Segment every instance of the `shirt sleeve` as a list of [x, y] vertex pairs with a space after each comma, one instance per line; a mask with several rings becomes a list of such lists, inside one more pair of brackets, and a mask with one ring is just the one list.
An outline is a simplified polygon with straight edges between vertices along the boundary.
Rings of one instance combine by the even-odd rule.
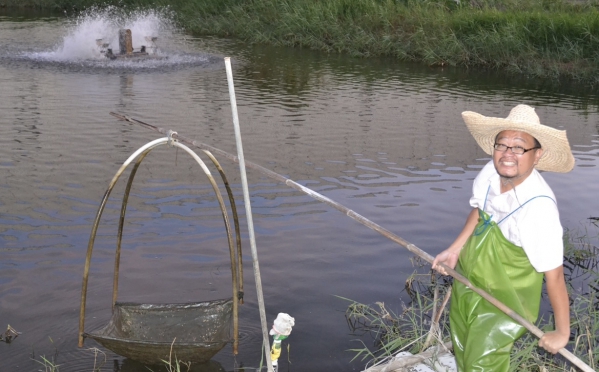
[[564, 251], [563, 242], [563, 229], [560, 222], [558, 209], [554, 200], [548, 197], [540, 196], [531, 200], [524, 206], [520, 216], [518, 216], [518, 228], [520, 235], [521, 244], [528, 257], [530, 262], [537, 272], [545, 272], [558, 267], [563, 264], [563, 255]]
[[470, 206], [474, 208], [478, 208], [483, 209], [489, 185], [489, 180], [496, 172], [494, 165], [492, 160], [484, 166], [476, 177], [473, 183], [473, 190], [472, 195], [470, 199]]

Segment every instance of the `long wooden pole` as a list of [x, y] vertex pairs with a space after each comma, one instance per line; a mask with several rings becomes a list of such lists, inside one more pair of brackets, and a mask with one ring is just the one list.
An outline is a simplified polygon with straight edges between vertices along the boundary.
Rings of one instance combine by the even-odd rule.
[[[344, 206], [286, 177], [276, 173], [252, 162], [246, 161], [246, 167], [256, 170], [267, 176], [306, 194], [319, 201], [325, 203], [365, 226], [366, 226], [404, 247], [411, 252], [419, 257], [432, 264], [434, 257], [386, 229]], [[483, 290], [476, 287], [465, 277], [456, 271], [444, 265], [443, 266], [447, 273], [465, 285], [498, 308], [539, 338], [541, 338], [544, 334], [539, 328], [522, 317], [513, 310]], [[195, 146], [202, 149], [207, 149], [212, 152], [225, 157], [235, 162], [239, 161], [237, 157], [224, 151], [203, 143], [193, 140], [185, 138], [177, 134], [176, 137], [179, 141]], [[593, 369], [578, 358], [565, 348], [560, 348], [559, 353], [584, 372], [596, 372]], [[111, 112], [110, 114], [121, 120], [137, 124], [165, 135], [169, 130], [154, 126], [130, 117]]]

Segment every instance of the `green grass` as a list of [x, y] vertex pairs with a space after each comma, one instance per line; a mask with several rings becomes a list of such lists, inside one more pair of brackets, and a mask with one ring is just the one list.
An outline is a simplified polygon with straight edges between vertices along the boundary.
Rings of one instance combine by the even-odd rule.
[[[59, 350], [55, 347], [54, 353], [52, 357], [47, 357], [44, 355], [36, 356], [34, 351], [32, 351], [31, 360], [32, 360], [44, 368], [36, 371], [51, 372], [60, 372], [60, 364], [56, 361], [58, 360]], [[86, 349], [94, 354], [94, 361], [90, 371], [93, 372], [101, 372], [103, 367], [107, 362], [107, 357], [105, 353], [101, 350], [97, 348], [93, 347], [93, 348]], [[54, 344], [54, 343], [51, 337], [49, 337], [50, 344]]]
[[177, 338], [174, 338], [171, 344], [169, 355], [169, 360], [162, 360], [168, 372], [181, 372], [185, 371], [186, 372], [190, 370], [191, 366], [191, 362], [185, 362], [179, 361], [175, 354], [173, 362], [173, 346]]
[[[384, 303], [378, 302], [374, 305], [369, 305], [346, 299], [351, 302], [346, 311], [346, 317], [349, 326], [353, 333], [361, 336], [368, 335], [373, 339], [372, 347], [361, 341], [363, 347], [349, 350], [355, 353], [354, 359], [367, 360], [378, 362], [395, 354], [400, 351], [407, 351], [413, 354], [423, 351], [432, 344], [444, 343], [449, 341], [449, 321], [447, 309], [441, 305], [442, 301], [438, 295], [430, 294], [436, 292], [435, 288], [444, 290], [446, 294], [449, 287], [435, 284], [436, 277], [428, 275], [419, 275], [415, 277], [411, 276], [406, 283], [406, 288], [410, 294], [411, 301], [409, 305], [403, 304], [400, 311], [395, 312], [387, 308]], [[433, 337], [431, 342], [429, 335], [430, 333]], [[438, 314], [438, 322], [434, 320]]]
[[418, 61], [431, 66], [461, 66], [465, 68], [497, 69], [513, 73], [555, 80], [566, 79], [596, 86], [599, 82], [599, 6], [597, 0], [568, 1], [564, 0], [462, 0], [459, 4], [452, 0], [183, 0], [37, 0], [0, 0], [5, 5], [11, 7], [31, 7], [51, 9], [80, 10], [95, 6], [115, 5], [121, 8], [168, 8], [176, 12], [179, 25], [195, 35], [212, 35], [238, 38], [255, 43], [308, 48], [333, 53], [343, 53], [358, 57], [387, 56], [406, 61]]
[[59, 372], [59, 365], [57, 364], [52, 360], [48, 360], [44, 355], [40, 356], [40, 360], [34, 360], [37, 362], [41, 365], [42, 365], [44, 369], [42, 370], [45, 372]]

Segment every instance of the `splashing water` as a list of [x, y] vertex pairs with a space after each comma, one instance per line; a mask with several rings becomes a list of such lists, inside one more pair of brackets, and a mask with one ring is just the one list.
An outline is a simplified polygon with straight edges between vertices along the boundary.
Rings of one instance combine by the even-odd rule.
[[108, 48], [118, 51], [119, 47], [118, 33], [120, 29], [131, 29], [132, 34], [133, 48], [139, 50], [143, 44], [149, 46], [146, 37], [159, 37], [168, 40], [172, 35], [174, 29], [170, 14], [166, 11], [137, 11], [127, 15], [119, 14], [115, 7], [102, 10], [90, 10], [75, 20], [73, 25], [69, 27], [67, 34], [64, 38], [61, 45], [57, 45], [55, 49], [51, 51], [38, 53], [38, 57], [56, 61], [68, 61], [93, 59], [102, 60], [106, 58], [102, 52], [102, 44], [108, 44]]
[[[140, 10], [128, 12], [113, 7], [105, 9], [95, 9], [89, 10], [69, 23], [65, 35], [60, 43], [48, 51], [28, 53], [26, 57], [38, 61], [65, 63], [76, 63], [90, 67], [110, 67], [125, 68], [130, 67], [141, 68], [151, 68], [187, 64], [196, 65], [200, 63], [205, 63], [211, 58], [207, 55], [189, 54], [173, 51], [166, 52], [168, 46], [180, 44], [175, 40], [182, 37], [173, 23], [173, 14], [167, 10]], [[120, 29], [131, 29], [133, 50], [138, 52], [144, 45], [151, 54], [155, 54], [165, 59], [151, 59], [110, 61], [104, 54], [109, 47], [115, 54], [119, 52], [119, 33]], [[157, 44], [152, 43], [149, 38], [157, 38]]]

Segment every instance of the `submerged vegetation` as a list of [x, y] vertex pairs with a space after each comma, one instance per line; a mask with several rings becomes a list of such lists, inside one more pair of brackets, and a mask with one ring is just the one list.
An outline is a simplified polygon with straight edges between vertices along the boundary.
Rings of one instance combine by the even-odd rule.
[[[450, 283], [446, 281], [447, 277], [429, 273], [420, 273], [418, 269], [406, 282], [406, 291], [410, 298], [410, 305], [403, 305], [400, 312], [392, 312], [382, 303], [367, 305], [352, 301], [346, 312], [348, 323], [353, 332], [360, 335], [369, 334], [373, 336], [373, 344], [354, 349], [355, 357], [374, 363], [383, 361], [401, 351], [408, 351], [414, 354], [424, 351], [431, 345], [450, 342], [449, 329], [449, 311], [445, 303], [449, 293]], [[567, 231], [564, 236], [565, 248], [564, 266], [571, 302], [571, 337], [567, 349], [596, 371], [599, 366], [599, 247], [595, 244], [599, 239], [596, 231], [599, 226], [599, 219], [591, 218], [589, 226], [584, 232]], [[571, 371], [572, 365], [560, 355], [555, 356], [538, 347], [538, 340], [532, 333], [526, 333], [522, 338], [516, 341], [511, 355], [510, 372], [543, 371], [548, 372]], [[536, 326], [544, 332], [553, 330], [553, 319], [549, 314], [539, 316]], [[428, 264], [418, 265], [420, 269], [429, 267]], [[543, 296], [543, 302], [549, 303], [547, 296]]]
[[433, 66], [454, 66], [496, 69], [529, 76], [561, 80], [573, 80], [596, 86], [599, 82], [599, 0], [326, 0], [111, 0], [99, 2], [95, 0], [0, 0], [0, 4], [10, 7], [31, 7], [67, 10], [80, 10], [94, 6], [115, 5], [121, 7], [168, 7], [177, 14], [177, 20], [182, 27], [195, 34], [234, 37], [255, 43], [311, 48], [328, 52], [339, 52], [361, 57], [388, 56], [404, 61], [417, 61]]

